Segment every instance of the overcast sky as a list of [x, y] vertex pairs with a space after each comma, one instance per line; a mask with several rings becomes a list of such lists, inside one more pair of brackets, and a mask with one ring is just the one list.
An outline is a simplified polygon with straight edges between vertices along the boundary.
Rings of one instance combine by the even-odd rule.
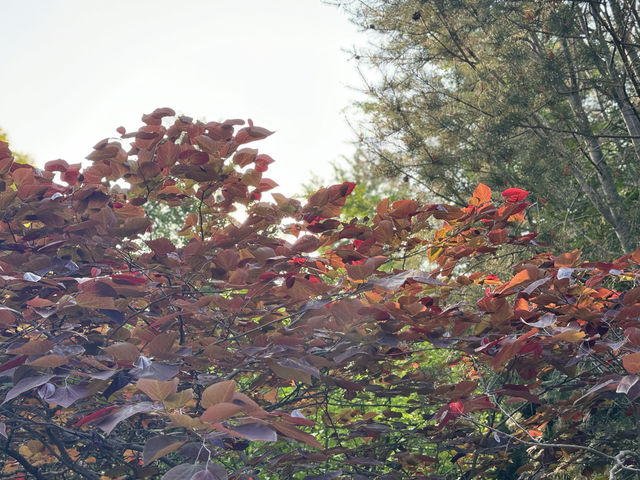
[[256, 124], [277, 132], [254, 146], [276, 159], [268, 174], [282, 186], [277, 190], [289, 195], [300, 190], [299, 186], [310, 179], [310, 171], [329, 179], [329, 163], [353, 153], [352, 135], [342, 111], [359, 95], [351, 88], [361, 83], [348, 51], [355, 45], [364, 43], [363, 35], [349, 22], [343, 12], [318, 0], [121, 0], [99, 1], [73, 0], [2, 0], [3, 27], [0, 31], [2, 70], [0, 77], [0, 127], [8, 133], [12, 149], [30, 154], [39, 165], [60, 157], [74, 164], [84, 158], [98, 140], [113, 135], [120, 124], [133, 131], [140, 125], [140, 116], [158, 107], [168, 106], [180, 113], [205, 120], [223, 120], [227, 118], [252, 118]]

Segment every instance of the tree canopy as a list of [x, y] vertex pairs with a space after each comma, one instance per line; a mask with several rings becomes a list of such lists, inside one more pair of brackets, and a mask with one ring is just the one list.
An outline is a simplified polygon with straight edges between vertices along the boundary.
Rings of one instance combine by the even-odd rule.
[[358, 105], [366, 117], [357, 128], [363, 150], [371, 163], [370, 171], [408, 181], [406, 191], [462, 206], [479, 181], [499, 190], [514, 185], [531, 191], [536, 207], [527, 213], [532, 228], [559, 247], [582, 247], [586, 255], [600, 258], [634, 250], [640, 227], [637, 216], [640, 166], [639, 66], [640, 18], [635, 0], [601, 1], [410, 0], [353, 0], [340, 3], [359, 26], [371, 32], [371, 49], [354, 52], [361, 66], [369, 100]]
[[[96, 143], [86, 168], [55, 159], [41, 169], [15, 162], [6, 143], [0, 143], [0, 284], [4, 301], [0, 309], [0, 453], [3, 475], [10, 477], [108, 479], [139, 478], [233, 480], [292, 478], [310, 480], [359, 479], [539, 478], [559, 472], [590, 477], [608, 472], [635, 474], [640, 468], [637, 427], [640, 386], [640, 248], [612, 262], [584, 262], [577, 250], [561, 254], [533, 250], [535, 234], [517, 231], [527, 208], [528, 191], [511, 187], [499, 193], [480, 183], [464, 206], [383, 199], [367, 218], [343, 219], [339, 213], [356, 185], [346, 182], [318, 190], [303, 204], [273, 192], [274, 203], [260, 198], [277, 184], [264, 176], [272, 158], [244, 145], [272, 134], [269, 130], [238, 120], [203, 123], [162, 108], [143, 116], [143, 127]], [[154, 222], [142, 208], [148, 202], [192, 207], [180, 228], [183, 247], [166, 238], [149, 237]], [[532, 258], [514, 265], [514, 274], [504, 278], [476, 269], [482, 256], [500, 257], [503, 245], [529, 252]], [[426, 256], [419, 269], [404, 268], [405, 260]], [[128, 190], [113, 182], [126, 179]]]

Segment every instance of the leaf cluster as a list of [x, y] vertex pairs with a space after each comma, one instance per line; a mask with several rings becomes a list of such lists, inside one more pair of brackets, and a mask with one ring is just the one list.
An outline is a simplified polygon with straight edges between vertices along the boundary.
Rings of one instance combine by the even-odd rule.
[[[95, 144], [87, 169], [57, 159], [41, 170], [15, 161], [5, 142], [0, 145], [0, 286], [3, 303], [0, 309], [0, 447], [5, 475], [27, 474], [34, 478], [293, 479], [505, 478], [506, 472], [541, 475], [568, 468], [594, 469], [603, 464], [616, 471], [637, 471], [637, 436], [610, 430], [607, 415], [636, 415], [640, 391], [639, 250], [611, 262], [584, 263], [577, 251], [558, 256], [543, 252], [515, 266], [515, 275], [502, 280], [490, 272], [468, 270], [475, 258], [498, 255], [501, 247], [534, 247], [535, 234], [512, 234], [512, 227], [523, 220], [528, 192], [512, 187], [497, 195], [481, 183], [465, 207], [383, 199], [368, 218], [344, 220], [339, 215], [356, 184], [346, 182], [317, 190], [303, 203], [273, 193], [274, 202], [262, 201], [261, 194], [276, 185], [263, 175], [273, 159], [241, 145], [266, 137], [268, 130], [238, 121], [199, 123], [165, 108], [143, 116], [144, 127]], [[142, 207], [148, 202], [194, 206], [177, 233], [185, 239], [182, 246], [165, 237], [142, 240], [154, 224]], [[430, 263], [424, 270], [397, 268], [403, 258], [425, 253]], [[455, 301], [456, 293], [468, 290], [479, 296], [476, 305]], [[242, 221], [232, 216], [239, 206], [247, 213]], [[122, 178], [130, 184], [127, 190], [113, 183]]]

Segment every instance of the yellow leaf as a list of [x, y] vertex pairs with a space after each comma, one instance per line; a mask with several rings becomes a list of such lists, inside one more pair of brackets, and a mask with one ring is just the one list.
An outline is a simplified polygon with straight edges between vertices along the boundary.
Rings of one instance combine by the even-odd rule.
[[170, 394], [162, 400], [166, 408], [171, 409], [183, 408], [189, 401], [193, 399], [193, 389], [186, 389], [179, 392]]
[[186, 428], [190, 430], [197, 430], [207, 428], [207, 426], [198, 418], [193, 418], [188, 415], [184, 414], [169, 414], [169, 417], [173, 425]]
[[585, 337], [585, 333], [581, 331], [569, 330], [557, 334], [551, 337], [549, 340], [554, 343], [562, 342], [575, 343], [581, 341]]
[[435, 247], [428, 249], [427, 253], [428, 255], [429, 262], [435, 262], [436, 259], [443, 253], [444, 249], [441, 247]]

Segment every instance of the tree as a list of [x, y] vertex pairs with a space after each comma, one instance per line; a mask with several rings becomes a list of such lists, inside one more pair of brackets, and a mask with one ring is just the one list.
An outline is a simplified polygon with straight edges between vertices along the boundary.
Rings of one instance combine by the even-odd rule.
[[[276, 183], [262, 176], [273, 159], [243, 145], [272, 133], [253, 124], [235, 131], [241, 121], [198, 123], [165, 108], [144, 116], [141, 129], [96, 143], [88, 169], [56, 159], [42, 170], [15, 162], [6, 144], [0, 144], [0, 253], [1, 284], [0, 445], [4, 475], [36, 478], [295, 479], [509, 478], [546, 475], [559, 470], [593, 475], [600, 469], [633, 474], [640, 468], [636, 430], [639, 363], [640, 249], [611, 263], [583, 263], [577, 251], [555, 256], [545, 252], [515, 266], [515, 276], [501, 280], [489, 272], [460, 273], [483, 255], [498, 256], [501, 245], [529, 249], [535, 234], [513, 235], [509, 230], [525, 217], [527, 191], [511, 187], [498, 195], [479, 184], [466, 207], [383, 199], [367, 219], [339, 220], [340, 210], [356, 185], [346, 182], [316, 191], [304, 205], [274, 192], [274, 204], [259, 198]], [[153, 223], [141, 207], [148, 202], [192, 205], [181, 229], [187, 244], [177, 247], [168, 237], [141, 241]], [[390, 268], [400, 260], [425, 253], [429, 260], [428, 271]], [[247, 209], [245, 221], [232, 218], [237, 205]], [[123, 177], [131, 186], [126, 193], [111, 183]], [[610, 418], [615, 418], [624, 431], [612, 431]], [[478, 304], [457, 302], [474, 294]], [[121, 144], [128, 138], [133, 142], [128, 153]]]
[[358, 105], [366, 117], [358, 128], [362, 146], [375, 173], [410, 180], [410, 191], [463, 206], [478, 181], [500, 190], [512, 185], [528, 189], [539, 207], [528, 212], [531, 227], [560, 248], [584, 247], [586, 255], [601, 258], [636, 249], [639, 229], [637, 217], [640, 164], [640, 118], [638, 114], [640, 23], [636, 1], [533, 1], [467, 0], [358, 1], [340, 2], [358, 25], [371, 32], [373, 46], [367, 51], [356, 51], [370, 99]]

